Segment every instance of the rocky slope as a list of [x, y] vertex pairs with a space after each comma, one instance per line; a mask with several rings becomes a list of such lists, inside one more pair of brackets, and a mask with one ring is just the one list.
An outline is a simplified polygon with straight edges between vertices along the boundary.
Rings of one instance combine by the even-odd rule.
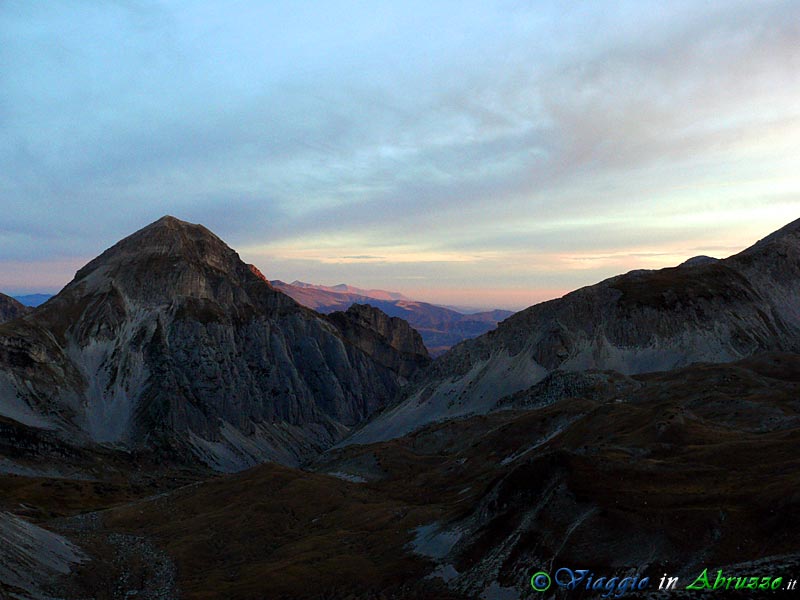
[[[80, 271], [63, 293], [36, 312], [0, 326], [0, 472], [0, 520], [0, 596], [65, 598], [304, 599], [498, 599], [530, 597], [532, 572], [584, 567], [601, 576], [647, 575], [655, 583], [666, 572], [688, 585], [705, 567], [731, 574], [784, 576], [784, 585], [800, 566], [797, 444], [800, 439], [800, 356], [797, 352], [800, 223], [793, 224], [724, 262], [701, 258], [670, 270], [628, 273], [528, 310], [486, 337], [462, 345], [415, 377], [412, 398], [382, 414], [366, 428], [392, 425], [387, 414], [412, 432], [375, 443], [333, 446], [300, 469], [271, 464], [213, 478], [196, 467], [178, 470], [168, 459], [202, 456], [210, 465], [231, 470], [272, 455], [296, 460], [323, 446], [382, 390], [401, 376], [373, 358], [400, 348], [419, 348], [408, 327], [364, 306], [330, 319], [314, 314], [276, 291], [214, 236], [200, 227], [165, 218], [114, 247]], [[272, 376], [294, 388], [269, 408], [259, 384]], [[601, 593], [552, 589], [552, 598], [598, 597]], [[344, 395], [318, 395], [316, 385], [351, 386]], [[98, 447], [98, 432], [114, 432], [121, 421], [121, 435]], [[47, 463], [70, 463], [74, 471], [47, 472]], [[659, 597], [653, 586], [635, 597]], [[274, 438], [279, 427], [298, 436]]]
[[236, 470], [270, 459], [291, 465], [331, 444], [391, 399], [399, 387], [399, 376], [345, 339], [332, 323], [272, 288], [239, 259], [238, 255], [204, 227], [165, 217], [119, 242], [81, 269], [63, 291], [24, 319], [0, 325], [0, 414], [32, 427], [55, 430], [73, 442], [84, 445], [103, 443], [131, 449], [155, 449], [169, 456], [194, 457], [221, 470]]
[[[641, 573], [656, 581], [666, 571], [681, 578], [684, 587], [706, 567], [746, 574], [748, 561], [760, 561], [761, 571], [787, 576], [797, 567], [800, 548], [792, 533], [800, 524], [796, 448], [800, 433], [800, 354], [766, 353], [733, 363], [693, 365], [682, 369], [627, 377], [608, 372], [603, 380], [617, 385], [594, 389], [568, 386], [553, 394], [548, 405], [525, 411], [509, 410], [429, 425], [404, 437], [377, 444], [348, 446], [325, 454], [318, 469], [362, 478], [372, 489], [407, 491], [408, 502], [422, 496], [441, 510], [439, 518], [414, 529], [413, 550], [434, 562], [433, 576], [470, 598], [523, 598], [531, 595], [530, 575], [541, 569], [553, 573], [558, 567], [585, 568], [606, 576]], [[557, 598], [601, 596], [562, 591]]]
[[8, 513], [0, 512], [0, 540], [4, 540], [0, 547], [0, 595], [5, 598], [16, 598], [22, 600], [47, 600], [53, 597], [53, 582], [60, 576], [68, 575], [77, 564], [87, 559], [80, 550], [66, 539], [51, 532], [31, 524]]
[[0, 294], [0, 323], [15, 319], [28, 313], [30, 309], [13, 298], [4, 294]]
[[390, 317], [378, 309], [367, 304], [353, 304], [344, 312], [339, 311], [331, 313], [328, 317], [342, 333], [346, 339], [368, 354], [380, 364], [396, 372], [402, 377], [407, 378], [428, 365], [431, 359], [419, 333], [405, 321], [396, 317]]
[[[311, 472], [269, 464], [77, 517], [37, 524], [76, 545], [83, 559], [58, 581], [62, 599], [156, 597], [151, 590], [169, 590], [161, 597], [191, 599], [361, 600], [531, 598], [530, 577], [535, 571], [584, 567], [604, 576], [639, 573], [651, 577], [651, 594], [664, 571], [681, 578], [683, 588], [704, 568], [789, 578], [800, 565], [795, 531], [800, 526], [799, 465], [796, 449], [800, 433], [800, 355], [769, 353], [733, 363], [695, 365], [670, 372], [630, 376], [596, 372], [589, 378], [614, 383], [594, 390], [581, 384], [547, 384], [552, 396], [549, 406], [504, 411], [434, 424], [396, 440], [329, 451], [318, 459]], [[596, 598], [601, 595], [554, 589], [551, 598]], [[652, 597], [640, 592], [625, 597]]]
[[693, 260], [675, 268], [633, 271], [575, 291], [561, 298], [535, 305], [505, 320], [495, 331], [461, 344], [436, 361], [401, 403], [385, 411], [349, 439], [358, 443], [396, 437], [434, 420], [491, 410], [500, 398], [532, 386], [553, 370], [578, 371], [589, 369], [609, 369], [628, 374], [672, 369], [700, 361], [727, 362], [764, 351], [798, 351], [800, 345], [800, 219], [788, 225], [748, 249], [725, 260]]

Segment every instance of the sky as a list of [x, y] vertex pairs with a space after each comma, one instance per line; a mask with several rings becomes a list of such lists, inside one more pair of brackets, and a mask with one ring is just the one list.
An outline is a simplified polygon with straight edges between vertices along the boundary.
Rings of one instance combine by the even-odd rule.
[[585, 1], [488, 0], [151, 2], [131, 0], [1, 1], [0, 14], [0, 290], [6, 293], [57, 292], [86, 262], [123, 237], [166, 214], [207, 226], [270, 278], [396, 290], [417, 299], [449, 304], [518, 309], [631, 269], [670, 267], [696, 255], [729, 256], [800, 216], [800, 1]]

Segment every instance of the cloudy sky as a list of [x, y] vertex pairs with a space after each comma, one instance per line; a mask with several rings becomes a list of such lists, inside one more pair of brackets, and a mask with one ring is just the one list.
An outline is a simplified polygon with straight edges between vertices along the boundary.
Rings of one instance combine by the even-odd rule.
[[2, 0], [0, 14], [0, 290], [9, 293], [59, 290], [82, 264], [124, 236], [167, 213], [209, 227], [271, 278], [400, 290], [420, 299], [466, 305], [520, 308], [625, 270], [669, 266], [698, 254], [726, 257], [800, 216], [800, 2], [747, 0], [594, 2], [498, 0], [224, 2], [107, 0], [59, 1]]

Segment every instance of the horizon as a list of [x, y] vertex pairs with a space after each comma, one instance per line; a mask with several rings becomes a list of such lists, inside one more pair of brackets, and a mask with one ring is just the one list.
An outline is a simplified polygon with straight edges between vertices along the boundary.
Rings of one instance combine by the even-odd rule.
[[[344, 281], [328, 282], [313, 281], [299, 277], [286, 278], [269, 276], [260, 265], [248, 261], [240, 254], [240, 258], [246, 263], [255, 265], [271, 281], [282, 281], [291, 285], [299, 283], [331, 288], [341, 285], [345, 285], [365, 291], [380, 292], [399, 292], [410, 300], [430, 303], [465, 312], [487, 311], [497, 309], [518, 312], [536, 304], [563, 296], [582, 287], [596, 284], [603, 280], [590, 281], [571, 289], [560, 291], [545, 291], [541, 289], [534, 293], [526, 290], [519, 292], [521, 296], [535, 298], [538, 293], [538, 298], [527, 304], [514, 305], [501, 303], [500, 298], [514, 297], [508, 290], [478, 290], [479, 294], [459, 296], [462, 300], [453, 300], [453, 294], [445, 290], [422, 290], [418, 289], [404, 290], [394, 287], [383, 287], [365, 286], [355, 282]], [[679, 262], [654, 268], [667, 268], [674, 267], [691, 258], [704, 255], [720, 259], [727, 258], [753, 245], [770, 234], [793, 222], [792, 220], [750, 241], [734, 251], [722, 256], [700, 253], [687, 256]], [[35, 290], [28, 289], [14, 290], [0, 289], [0, 293], [15, 297], [41, 295], [56, 295], [74, 278], [71, 274], [64, 284], [55, 289], [42, 288]], [[469, 300], [476, 296], [481, 297], [499, 297], [497, 304], [478, 304]], [[78, 265], [74, 270], [76, 272], [95, 257], [112, 246], [99, 250], [95, 256], [89, 258], [83, 263]], [[635, 266], [629, 271], [648, 268]], [[625, 271], [608, 275], [613, 276], [629, 272]], [[212, 229], [201, 223], [205, 227], [214, 233]]]
[[414, 299], [444, 305], [517, 310], [633, 269], [671, 267], [701, 253], [725, 259], [800, 216], [800, 4], [791, 1], [647, 4], [629, 1], [601, 4], [500, 0], [496, 2], [372, 3], [366, 12], [355, 2], [295, 3], [178, 4], [161, 2], [55, 5], [10, 1], [0, 5], [0, 83], [3, 87], [0, 180], [5, 209], [0, 231], [0, 291], [13, 295], [58, 292], [81, 266], [120, 239], [167, 213], [207, 226], [270, 279], [398, 291]]

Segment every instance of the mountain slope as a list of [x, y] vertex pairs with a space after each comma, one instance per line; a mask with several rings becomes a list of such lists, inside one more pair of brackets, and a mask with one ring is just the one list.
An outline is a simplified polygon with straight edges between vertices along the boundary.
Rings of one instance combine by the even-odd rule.
[[[664, 571], [681, 578], [683, 588], [707, 566], [729, 573], [788, 575], [799, 567], [796, 532], [800, 522], [800, 460], [795, 452], [800, 434], [800, 355], [767, 354], [734, 363], [695, 365], [673, 372], [631, 376], [624, 388], [589, 398], [564, 395], [548, 406], [524, 410], [508, 410], [428, 426], [408, 436], [387, 442], [328, 451], [308, 472], [270, 464], [78, 517], [41, 524], [80, 546], [84, 560], [61, 579], [59, 598], [145, 597], [164, 580], [148, 556], [170, 566], [170, 598], [198, 599], [441, 599], [532, 598], [530, 575], [540, 569], [553, 573], [557, 567], [586, 568], [601, 576], [642, 574], [651, 578], [649, 590], [624, 597], [665, 597], [655, 589]], [[601, 595], [555, 590], [556, 597], [597, 598]]]
[[429, 422], [450, 417], [491, 410], [502, 397], [532, 386], [554, 370], [612, 369], [627, 374], [674, 369], [697, 361], [726, 362], [764, 351], [799, 351], [800, 343], [800, 225], [799, 219], [735, 256], [719, 261], [690, 261], [678, 267], [652, 271], [636, 270], [575, 291], [561, 298], [536, 305], [510, 317], [488, 334], [461, 344], [436, 361], [399, 404], [381, 414], [348, 440], [357, 443], [397, 437]]
[[[666, 571], [690, 583], [706, 565], [730, 574], [754, 569], [743, 562], [761, 560], [761, 571], [789, 572], [798, 566], [798, 543], [791, 533], [799, 525], [796, 446], [800, 435], [800, 354], [765, 353], [730, 364], [698, 364], [673, 371], [632, 376], [624, 387], [591, 397], [567, 391], [548, 405], [525, 411], [507, 410], [434, 424], [392, 441], [331, 451], [321, 458], [320, 471], [361, 476], [372, 489], [408, 489], [408, 497], [429, 489], [432, 502], [449, 502], [453, 512], [416, 529], [415, 550], [438, 564], [432, 571], [453, 589], [475, 598], [487, 597], [491, 588], [512, 598], [531, 596], [530, 575], [540, 568], [552, 574], [557, 567], [576, 565], [606, 576], [639, 573], [658, 578]], [[576, 591], [564, 596], [601, 597]]]
[[331, 313], [328, 317], [339, 329], [348, 341], [360, 348], [380, 363], [404, 377], [409, 377], [429, 364], [431, 359], [419, 333], [402, 319], [388, 316], [380, 310], [369, 305], [353, 304], [347, 311]]
[[330, 445], [394, 396], [399, 386], [399, 376], [344, 339], [334, 325], [268, 285], [240, 260], [237, 254], [204, 227], [165, 217], [124, 239], [86, 265], [58, 295], [24, 319], [0, 326], [0, 414], [32, 426], [53, 429], [79, 444], [107, 443], [133, 449], [152, 449], [188, 460], [193, 457], [221, 470], [237, 470], [269, 459], [292, 465]]
[[28, 313], [30, 309], [15, 299], [0, 292], [0, 323], [18, 318], [23, 315]]

